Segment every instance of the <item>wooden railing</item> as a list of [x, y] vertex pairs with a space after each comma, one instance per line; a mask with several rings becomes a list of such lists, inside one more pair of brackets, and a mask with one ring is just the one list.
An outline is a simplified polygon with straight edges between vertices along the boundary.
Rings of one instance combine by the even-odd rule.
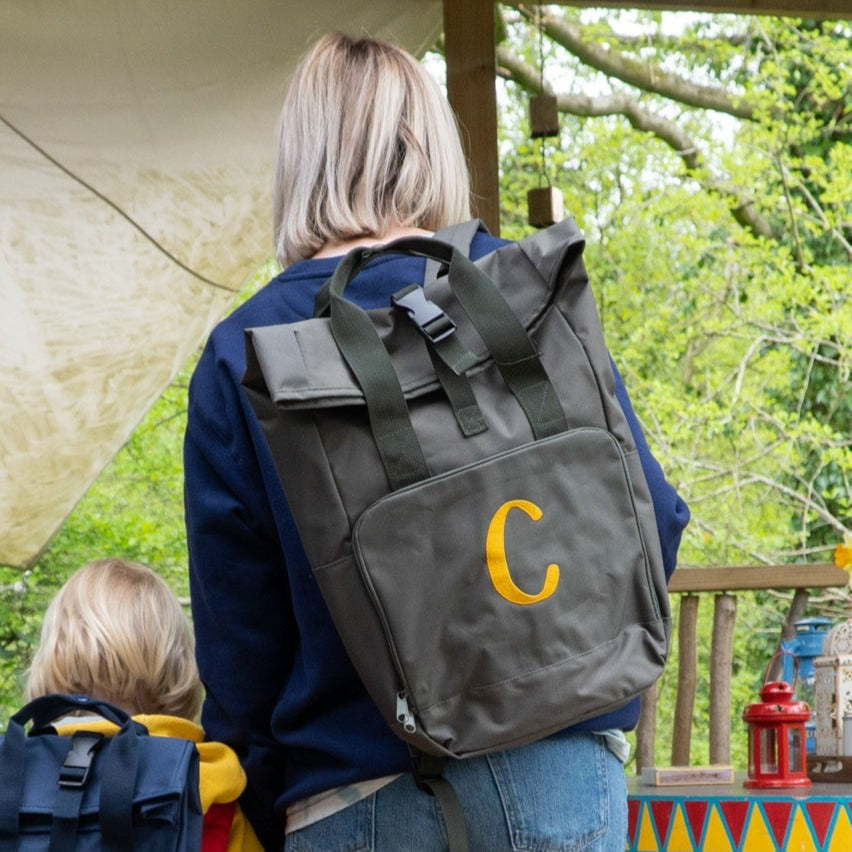
[[[699, 599], [701, 594], [714, 594], [714, 610], [710, 657], [709, 760], [710, 764], [731, 764], [731, 680], [733, 657], [733, 641], [737, 607], [736, 592], [760, 590], [790, 590], [794, 593], [779, 641], [793, 637], [796, 622], [804, 613], [812, 589], [843, 588], [849, 581], [849, 574], [830, 563], [765, 566], [716, 566], [677, 568], [669, 585], [672, 607], [678, 606], [677, 635], [672, 638], [678, 645], [677, 691], [672, 732], [671, 766], [689, 765], [697, 680], [698, 639], [697, 632]], [[655, 685], [643, 694], [643, 709], [636, 735], [636, 771], [655, 764], [657, 689]]]

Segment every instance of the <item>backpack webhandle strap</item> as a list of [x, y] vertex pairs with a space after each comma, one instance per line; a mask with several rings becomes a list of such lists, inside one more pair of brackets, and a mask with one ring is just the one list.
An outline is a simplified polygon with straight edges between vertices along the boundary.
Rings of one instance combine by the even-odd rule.
[[361, 308], [337, 295], [331, 295], [330, 327], [338, 348], [354, 374], [364, 394], [374, 439], [392, 489], [396, 490], [427, 478], [429, 473], [419, 441], [413, 428], [403, 392], [389, 355], [368, 315]]
[[443, 818], [447, 835], [449, 852], [468, 852], [468, 839], [467, 828], [463, 809], [453, 786], [443, 775], [444, 758], [428, 754], [412, 748], [412, 769], [416, 787], [434, 797]]
[[23, 726], [29, 722], [33, 723], [34, 734], [57, 719], [81, 711], [98, 715], [122, 728], [131, 723], [131, 717], [124, 711], [108, 702], [84, 695], [67, 695], [58, 693], [38, 697], [31, 701], [15, 713], [10, 719]]
[[341, 352], [355, 375], [364, 394], [375, 439], [393, 489], [427, 478], [428, 470], [410, 420], [403, 393], [389, 356], [371, 320], [364, 310], [344, 298], [343, 293], [348, 283], [366, 263], [378, 256], [394, 253], [418, 255], [435, 259], [448, 266], [448, 283], [489, 350], [502, 376], [524, 410], [536, 439], [559, 433], [567, 428], [564, 412], [527, 332], [488, 276], [453, 246], [434, 239], [413, 237], [401, 239], [380, 247], [355, 249], [342, 259], [329, 282], [331, 331]]
[[489, 276], [454, 246], [433, 238], [405, 237], [382, 246], [354, 250], [342, 259], [328, 285], [332, 304], [341, 301], [345, 287], [363, 266], [375, 257], [395, 253], [417, 255], [438, 260], [448, 266], [448, 283], [485, 344], [508, 386], [523, 408], [536, 440], [565, 431], [567, 423], [558, 398], [540, 360], [536, 349], [525, 329]]
[[[12, 852], [19, 848], [19, 814], [23, 790], [26, 741], [25, 725], [32, 720], [34, 736], [56, 719], [77, 711], [84, 710], [95, 713], [119, 726], [119, 731], [107, 744], [99, 807], [101, 817], [103, 840], [102, 849], [114, 852], [133, 848], [132, 835], [132, 801], [138, 761], [138, 731], [145, 728], [136, 724], [127, 713], [111, 704], [88, 697], [54, 694], [34, 699], [11, 717], [0, 751], [0, 852]], [[72, 831], [76, 824], [76, 817], [72, 812], [78, 812], [84, 789], [85, 777], [82, 782], [60, 791], [60, 807], [63, 819]], [[60, 850], [74, 841], [59, 826], [51, 842], [51, 849]], [[69, 743], [73, 749], [73, 739], [69, 737]]]
[[9, 721], [2, 745], [0, 745], [0, 852], [16, 852], [19, 848], [19, 812], [23, 791], [25, 744], [25, 732], [22, 724], [12, 717]]
[[[477, 232], [481, 229], [487, 231], [484, 224], [479, 219], [472, 219], [464, 222], [442, 228], [435, 233], [434, 238], [453, 246], [468, 256], [472, 242]], [[313, 318], [325, 316], [329, 313], [330, 294], [329, 296], [330, 278], [324, 283], [315, 296]], [[427, 258], [424, 270], [424, 283], [437, 278], [442, 268], [441, 262], [433, 258]]]

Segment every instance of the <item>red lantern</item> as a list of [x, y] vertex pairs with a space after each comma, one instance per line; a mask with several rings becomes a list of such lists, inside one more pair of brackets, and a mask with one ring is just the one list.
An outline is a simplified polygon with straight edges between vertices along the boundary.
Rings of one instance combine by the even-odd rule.
[[760, 692], [761, 702], [749, 705], [743, 711], [743, 718], [748, 725], [749, 742], [748, 747], [749, 756], [748, 777], [743, 786], [749, 788], [772, 788], [805, 787], [811, 784], [807, 771], [805, 722], [810, 721], [810, 706], [806, 702], [793, 700], [794, 687], [783, 681], [765, 682]]

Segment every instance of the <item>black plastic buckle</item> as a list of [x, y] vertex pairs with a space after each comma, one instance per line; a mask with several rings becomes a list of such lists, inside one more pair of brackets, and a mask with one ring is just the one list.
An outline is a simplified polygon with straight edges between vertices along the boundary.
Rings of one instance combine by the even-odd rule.
[[435, 791], [429, 783], [441, 778], [444, 765], [446, 761], [444, 757], [425, 753], [413, 746], [409, 745], [413, 778], [417, 787], [430, 795], [435, 796]]
[[426, 298], [422, 287], [412, 284], [396, 293], [391, 297], [391, 301], [394, 306], [406, 311], [412, 321], [423, 335], [434, 344], [450, 335], [456, 330], [456, 325], [438, 305]]
[[71, 737], [72, 745], [61, 768], [58, 781], [59, 787], [72, 788], [79, 788], [85, 785], [96, 753], [104, 740], [104, 735], [85, 731], [78, 731]]

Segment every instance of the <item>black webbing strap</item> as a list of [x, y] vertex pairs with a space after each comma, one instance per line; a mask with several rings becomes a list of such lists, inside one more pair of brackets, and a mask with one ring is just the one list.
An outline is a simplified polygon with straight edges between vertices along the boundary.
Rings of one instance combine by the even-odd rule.
[[488, 348], [504, 380], [522, 407], [536, 440], [567, 430], [567, 422], [558, 398], [531, 339], [511, 308], [486, 274], [466, 258], [454, 252], [449, 268], [448, 279], [457, 298]]
[[389, 355], [368, 315], [359, 307], [332, 292], [330, 326], [338, 348], [355, 376], [364, 395], [374, 439], [392, 489], [396, 490], [410, 484], [428, 478], [429, 472], [418, 440], [412, 425], [404, 395]]
[[77, 844], [77, 828], [84, 791], [82, 788], [78, 789], [60, 788], [56, 795], [56, 801], [53, 812], [50, 838], [48, 852], [74, 852]]
[[[486, 431], [488, 427], [465, 373], [476, 362], [476, 356], [463, 345], [456, 334], [449, 334], [437, 340], [430, 340], [427, 336], [427, 348], [436, 373], [453, 411], [456, 420], [463, 434], [467, 437]], [[449, 244], [469, 258], [471, 245], [476, 234], [481, 229], [488, 233], [485, 225], [477, 218], [440, 229], [433, 235], [435, 239]], [[424, 270], [424, 285], [446, 272], [447, 266], [432, 258], [427, 258]]]
[[468, 852], [468, 835], [463, 810], [453, 785], [442, 774], [444, 758], [425, 754], [412, 748], [413, 773], [416, 785], [422, 790], [435, 798], [444, 821], [447, 834], [449, 852]]
[[52, 821], [49, 852], [72, 852], [77, 846], [76, 836], [83, 797], [95, 757], [104, 742], [104, 735], [93, 732], [79, 731], [71, 736], [71, 746], [60, 769], [58, 780], [58, 788]]
[[540, 439], [565, 431], [567, 424], [561, 405], [532, 342], [523, 326], [490, 278], [464, 255], [450, 245], [431, 238], [413, 237], [400, 239], [386, 245], [372, 248], [356, 248], [343, 258], [327, 283], [330, 300], [330, 328], [340, 350], [355, 375], [364, 394], [374, 435], [391, 486], [395, 489], [428, 477], [428, 470], [409, 416], [403, 393], [386, 349], [366, 312], [342, 296], [348, 283], [370, 259], [386, 254], [398, 253], [430, 257], [448, 265], [448, 283], [490, 352], [504, 380], [523, 409], [535, 438]]
[[[470, 257], [470, 248], [476, 233], [481, 230], [488, 234], [487, 228], [481, 220], [473, 219], [443, 228], [434, 233], [434, 239], [450, 244], [466, 256]], [[445, 268], [443, 264], [432, 258], [427, 258], [424, 273], [424, 284], [438, 277]]]
[[476, 357], [459, 339], [455, 332], [456, 326], [440, 307], [426, 298], [423, 289], [414, 283], [393, 294], [391, 301], [394, 306], [405, 311], [426, 340], [427, 350], [440, 383], [450, 404], [462, 433], [467, 437], [483, 432], [488, 428], [465, 372], [476, 362]]
[[0, 749], [0, 851], [5, 852], [19, 852], [19, 814], [23, 793], [25, 742], [26, 735], [22, 724], [11, 718]]
[[99, 803], [99, 817], [102, 839], [101, 849], [105, 852], [119, 852], [133, 848], [133, 796], [138, 767], [138, 740], [136, 727], [131, 726], [120, 731], [111, 741], [105, 756]]
[[489, 428], [477, 401], [469, 380], [465, 374], [456, 374], [432, 347], [428, 345], [427, 349], [436, 374], [453, 411], [456, 420], [463, 434], [467, 437], [482, 433]]

